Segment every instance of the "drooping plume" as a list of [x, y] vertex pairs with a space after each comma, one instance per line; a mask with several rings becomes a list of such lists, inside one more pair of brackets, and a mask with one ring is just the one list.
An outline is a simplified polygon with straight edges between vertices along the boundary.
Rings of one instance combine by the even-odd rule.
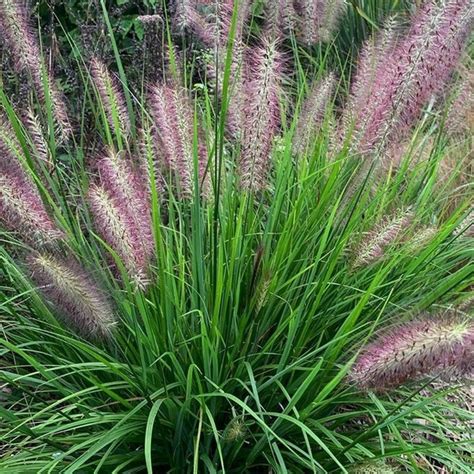
[[125, 98], [119, 83], [115, 77], [113, 77], [103, 62], [97, 58], [93, 58], [91, 62], [91, 74], [102, 105], [104, 109], [105, 116], [111, 131], [120, 132], [121, 135], [128, 135], [130, 128], [130, 123]]
[[298, 17], [298, 36], [303, 43], [307, 45], [313, 45], [320, 42], [327, 42], [331, 40], [339, 21], [345, 10], [345, 4], [344, 0], [296, 0], [295, 4]]
[[280, 101], [283, 91], [282, 87], [283, 77], [283, 58], [276, 41], [265, 38], [261, 44], [253, 47], [249, 53], [249, 65], [246, 71], [244, 86], [245, 96], [244, 119], [242, 135], [242, 147], [239, 168], [242, 188], [254, 191], [264, 189], [267, 183], [267, 174], [270, 162], [270, 157], [273, 141], [279, 129], [281, 117], [280, 110]]
[[391, 216], [386, 218], [366, 234], [362, 240], [357, 246], [354, 252], [353, 268], [359, 268], [375, 262], [383, 257], [387, 248], [397, 240], [402, 233], [408, 226], [412, 220], [413, 215], [411, 211], [404, 210], [398, 212]]
[[73, 260], [63, 260], [50, 254], [36, 253], [28, 256], [27, 263], [32, 279], [44, 295], [54, 306], [66, 325], [71, 324], [75, 330], [87, 337], [98, 338], [103, 338], [108, 336], [116, 323], [110, 303], [91, 276]]
[[58, 228], [47, 212], [37, 188], [21, 165], [22, 148], [8, 122], [0, 116], [0, 221], [10, 231], [17, 232], [22, 240], [32, 245], [46, 245], [51, 244], [64, 236], [63, 232]]
[[18, 233], [22, 240], [33, 245], [49, 245], [64, 237], [63, 233], [56, 225], [47, 212], [35, 185], [25, 176], [14, 170], [10, 173], [0, 170], [0, 220], [8, 230], [13, 231]]
[[[160, 84], [151, 88], [150, 99], [151, 114], [154, 120], [154, 125], [157, 142], [156, 147], [165, 168], [169, 169], [176, 179], [179, 192], [184, 196], [192, 196], [194, 187], [194, 150], [195, 146], [194, 119], [194, 111], [192, 105], [183, 88], [166, 84]], [[208, 174], [206, 169], [208, 160], [206, 147], [200, 138], [201, 134], [198, 131], [197, 144], [197, 167], [201, 194], [206, 194], [208, 189]]]
[[328, 76], [314, 83], [304, 103], [296, 125], [293, 141], [293, 151], [298, 154], [303, 154], [308, 151], [312, 140], [314, 140], [324, 120], [328, 105], [330, 103], [335, 84], [335, 78], [333, 74], [329, 74]]
[[104, 240], [115, 250], [122, 260], [132, 280], [140, 286], [145, 286], [149, 267], [154, 251], [154, 239], [151, 226], [151, 214], [149, 196], [139, 177], [127, 159], [110, 151], [98, 161], [97, 166], [99, 174], [100, 184], [91, 186], [88, 197], [96, 228]]
[[[350, 100], [349, 106], [352, 110], [354, 130], [352, 138], [352, 150], [360, 154], [372, 153], [379, 154], [395, 141], [403, 141], [419, 117], [425, 104], [435, 95], [440, 93], [448, 81], [459, 60], [462, 50], [472, 26], [473, 9], [471, 0], [447, 0], [442, 2], [428, 1], [419, 10], [414, 17], [410, 28], [406, 35], [399, 37], [386, 48], [383, 57], [379, 56], [376, 61], [376, 69], [361, 68], [365, 71], [373, 71], [373, 80], [368, 82], [366, 72], [356, 79], [357, 83], [353, 87], [357, 95]], [[359, 99], [367, 96], [372, 99], [364, 102]]]
[[418, 320], [408, 322], [380, 336], [362, 352], [351, 371], [350, 378], [359, 388], [380, 391], [395, 387], [420, 377], [455, 374], [461, 376], [472, 369], [474, 353], [474, 325], [472, 320], [451, 316], [442, 316], [430, 315]]
[[57, 87], [53, 76], [48, 70], [40, 50], [37, 40], [29, 23], [29, 15], [21, 0], [5, 0], [0, 3], [0, 33], [15, 61], [16, 66], [19, 71], [26, 71], [30, 77], [38, 96], [44, 105], [51, 104], [53, 117], [58, 139], [62, 141], [68, 139], [72, 131], [68, 116], [66, 104], [63, 96]]

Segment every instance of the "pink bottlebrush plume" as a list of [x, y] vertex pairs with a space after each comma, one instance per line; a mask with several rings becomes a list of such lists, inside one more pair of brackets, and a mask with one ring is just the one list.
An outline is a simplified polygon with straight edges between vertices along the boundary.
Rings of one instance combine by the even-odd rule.
[[[359, 109], [352, 107], [355, 112], [353, 150], [361, 154], [372, 153], [380, 153], [394, 141], [402, 141], [420, 116], [423, 106], [434, 96], [439, 93], [447, 83], [460, 58], [468, 34], [472, 26], [473, 10], [471, 0], [447, 0], [443, 2], [428, 1], [418, 11], [406, 36], [399, 38], [384, 57], [379, 59], [373, 80], [370, 85], [370, 99]], [[359, 85], [354, 86], [356, 90], [365, 90], [368, 84], [364, 81]]]
[[177, 0], [175, 12], [173, 19], [176, 27], [178, 31], [191, 30], [201, 42], [207, 46], [212, 46], [216, 39], [216, 29], [199, 10], [200, 2], [189, 0]]
[[187, 28], [206, 46], [210, 48], [218, 48], [225, 49], [230, 33], [234, 8], [238, 7], [236, 25], [235, 38], [236, 42], [241, 40], [245, 24], [249, 16], [251, 3], [250, 0], [229, 0], [205, 1], [179, 0], [176, 9], [175, 18], [175, 22], [179, 29], [183, 30]]
[[116, 323], [111, 305], [92, 277], [73, 260], [65, 261], [50, 254], [36, 253], [30, 255], [26, 261], [33, 281], [37, 285], [48, 301], [52, 303], [66, 324], [71, 324], [75, 329], [85, 336], [95, 338], [105, 338], [109, 336]]
[[149, 197], [151, 200], [152, 182], [152, 178], [153, 176], [154, 185], [158, 193], [158, 197], [161, 198], [164, 193], [166, 187], [161, 167], [162, 163], [157, 158], [158, 152], [155, 148], [156, 144], [153, 133], [149, 126], [145, 125], [142, 129], [138, 131], [139, 140], [138, 141], [138, 157], [140, 174], [144, 175], [146, 178], [146, 185], [145, 187]]
[[384, 256], [386, 248], [393, 244], [410, 224], [413, 218], [413, 213], [409, 210], [402, 210], [385, 219], [366, 234], [362, 240], [357, 246], [354, 252], [354, 258], [352, 266], [356, 269], [361, 267], [366, 266], [379, 260]]
[[[161, 84], [151, 88], [150, 99], [150, 105], [156, 133], [157, 149], [162, 158], [164, 166], [168, 168], [176, 177], [178, 184], [179, 192], [184, 196], [191, 196], [194, 188], [193, 178], [194, 174], [194, 110], [183, 88], [166, 84]], [[208, 174], [206, 170], [208, 161], [207, 152], [198, 134], [198, 162], [199, 180], [202, 194], [206, 194], [208, 187]]]
[[23, 168], [20, 160], [23, 154], [21, 146], [8, 122], [0, 116], [0, 220], [8, 230], [18, 232], [22, 240], [34, 245], [48, 245], [64, 237], [63, 233], [56, 225], [47, 212], [37, 188]]
[[32, 245], [50, 245], [63, 238], [64, 234], [56, 225], [47, 212], [37, 189], [31, 181], [22, 173], [18, 169], [14, 169], [9, 172], [5, 172], [0, 168], [0, 220], [8, 230], [18, 232], [21, 238]]
[[[351, 87], [350, 96], [344, 109], [341, 121], [341, 128], [338, 132], [339, 138], [341, 142], [345, 139], [345, 135], [350, 131], [355, 124], [356, 118], [361, 122], [359, 127], [363, 128], [362, 118], [357, 116], [360, 112], [367, 104], [371, 100], [374, 95], [379, 94], [374, 89], [374, 85], [377, 72], [386, 58], [391, 54], [399, 34], [396, 21], [392, 18], [386, 21], [383, 29], [379, 34], [365, 42], [360, 51], [357, 67], [353, 76]], [[367, 120], [371, 117], [363, 117]]]
[[312, 140], [314, 140], [324, 120], [326, 112], [334, 91], [335, 85], [335, 77], [331, 72], [328, 76], [314, 83], [304, 103], [296, 125], [293, 141], [293, 149], [296, 154], [303, 154], [307, 152], [310, 146]]
[[460, 81], [456, 88], [456, 92], [455, 97], [449, 109], [445, 126], [446, 130], [450, 136], [463, 136], [461, 135], [472, 136], [474, 133], [474, 72], [472, 68], [460, 68]]
[[89, 204], [93, 217], [95, 227], [99, 234], [118, 255], [122, 261], [133, 283], [142, 288], [146, 287], [148, 281], [147, 277], [150, 263], [150, 256], [147, 248], [143, 244], [143, 238], [130, 213], [130, 209], [127, 203], [122, 201], [102, 186], [94, 185], [89, 189], [88, 198]]
[[63, 96], [56, 85], [52, 74], [48, 71], [40, 50], [37, 40], [29, 23], [29, 15], [22, 0], [5, 0], [0, 3], [0, 34], [6, 43], [16, 63], [17, 69], [27, 71], [31, 78], [36, 92], [43, 103], [47, 105], [47, 96], [52, 107], [54, 123], [59, 141], [65, 141], [70, 137], [72, 130], [67, 111], [67, 107]]
[[28, 109], [23, 120], [28, 132], [34, 147], [35, 155], [42, 161], [47, 165], [50, 170], [53, 166], [52, 162], [48, 144], [45, 138], [43, 131], [42, 126], [39, 119], [34, 113], [31, 109]]
[[151, 211], [149, 197], [147, 188], [143, 185], [143, 181], [126, 158], [110, 150], [105, 155], [98, 160], [97, 165], [101, 184], [117, 202], [121, 204], [128, 215], [141, 239], [141, 245], [145, 254], [151, 257], [154, 252], [154, 240], [151, 225]]
[[[228, 101], [226, 121], [226, 131], [230, 140], [238, 140], [241, 136], [242, 126], [244, 119], [245, 92], [244, 87], [244, 67], [245, 69], [244, 59], [246, 55], [247, 47], [242, 41], [234, 44], [231, 67], [230, 68], [228, 94]], [[219, 71], [217, 72], [215, 62], [207, 64], [207, 75], [208, 83], [213, 80], [215, 83], [216, 95], [221, 99], [223, 95], [223, 82], [225, 65], [223, 61], [219, 63]]]
[[241, 185], [244, 189], [253, 191], [265, 189], [266, 185], [267, 172], [269, 167], [270, 155], [274, 139], [279, 129], [281, 117], [280, 108], [280, 99], [283, 92], [283, 57], [278, 48], [277, 42], [265, 38], [260, 45], [252, 47], [248, 56], [249, 64], [245, 72], [244, 91], [245, 96], [244, 119], [242, 135], [242, 147], [239, 168], [241, 180]]
[[9, 168], [21, 169], [20, 161], [20, 157], [23, 156], [23, 150], [11, 125], [7, 118], [0, 113], [0, 169], [4, 168], [8, 165]]
[[290, 34], [294, 31], [297, 23], [297, 13], [296, 13], [293, 0], [267, 0], [265, 6], [265, 28], [269, 37], [278, 38], [286, 36]]
[[119, 132], [123, 135], [128, 135], [130, 131], [130, 123], [125, 98], [122, 90], [116, 78], [112, 76], [104, 63], [97, 58], [92, 58], [90, 67], [92, 78], [104, 110], [107, 121], [111, 131]]
[[298, 35], [301, 41], [307, 45], [313, 45], [320, 42], [326, 42], [330, 41], [341, 17], [345, 11], [345, 0], [296, 0], [295, 4], [298, 17]]
[[474, 324], [471, 320], [445, 315], [443, 316], [428, 316], [402, 325], [380, 336], [362, 352], [352, 369], [350, 378], [359, 388], [380, 391], [395, 387], [420, 377], [455, 374], [462, 375], [472, 369], [474, 354]]

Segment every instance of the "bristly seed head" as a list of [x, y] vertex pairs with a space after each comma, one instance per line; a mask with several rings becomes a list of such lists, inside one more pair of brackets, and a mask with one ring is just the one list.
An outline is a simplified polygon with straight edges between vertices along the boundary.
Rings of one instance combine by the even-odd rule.
[[[194, 110], [185, 92], [181, 87], [161, 84], [151, 88], [150, 99], [151, 112], [154, 120], [156, 148], [163, 163], [163, 167], [169, 169], [175, 176], [180, 194], [185, 197], [192, 197], [194, 186], [194, 144], [195, 140], [194, 125]], [[207, 195], [209, 187], [208, 170], [207, 171], [208, 161], [207, 150], [201, 139], [201, 132], [198, 131], [197, 141], [198, 179], [202, 195]]]
[[267, 174], [270, 162], [270, 156], [274, 139], [280, 126], [281, 115], [280, 110], [280, 102], [283, 91], [283, 57], [279, 50], [277, 41], [266, 38], [260, 44], [251, 48], [248, 59], [249, 64], [245, 71], [244, 91], [245, 103], [244, 109], [245, 113], [242, 135], [242, 147], [239, 168], [242, 189], [252, 191], [263, 190], [267, 184]]
[[298, 24], [297, 35], [302, 42], [307, 45], [313, 45], [319, 42], [326, 42], [330, 41], [341, 17], [345, 11], [346, 5], [344, 0], [295, 0], [295, 7], [297, 14], [297, 20]]
[[84, 336], [94, 338], [105, 338], [109, 336], [113, 327], [116, 323], [112, 308], [109, 302], [90, 275], [75, 262], [71, 260], [65, 261], [51, 254], [35, 253], [28, 256], [27, 263], [32, 279], [47, 299], [55, 306], [66, 325], [70, 324]]
[[456, 374], [460, 376], [467, 374], [472, 368], [474, 360], [474, 325], [472, 320], [447, 315], [437, 316], [431, 315], [402, 325], [379, 337], [363, 351], [351, 371], [350, 378], [359, 388], [380, 391], [395, 387], [420, 377]]
[[57, 87], [53, 76], [48, 69], [41, 53], [40, 48], [29, 22], [29, 14], [21, 0], [3, 0], [0, 4], [0, 34], [8, 46], [16, 62], [16, 69], [27, 71], [35, 88], [37, 94], [43, 104], [47, 106], [47, 96], [52, 107], [54, 123], [59, 141], [64, 142], [71, 136], [72, 130], [67, 111], [67, 107], [63, 96]]
[[308, 151], [312, 140], [314, 140], [322, 124], [335, 87], [335, 76], [330, 74], [319, 81], [315, 82], [312, 86], [308, 96], [304, 102], [296, 126], [293, 141], [293, 151], [297, 154], [302, 155]]
[[125, 99], [117, 79], [111, 75], [105, 64], [95, 56], [91, 61], [91, 73], [94, 84], [96, 88], [105, 113], [106, 118], [111, 131], [121, 132], [120, 134], [127, 136], [131, 128]]
[[[472, 27], [473, 11], [471, 0], [447, 0], [442, 2], [428, 1], [418, 10], [406, 35], [395, 38], [390, 34], [387, 45], [368, 54], [362, 54], [362, 72], [357, 75], [353, 88], [355, 95], [349, 102], [349, 108], [352, 113], [352, 151], [363, 155], [370, 154], [376, 157], [392, 144], [403, 141], [420, 116], [423, 108], [431, 98], [439, 95], [448, 82], [460, 58], [463, 49]], [[364, 97], [371, 97], [365, 102]]]
[[0, 219], [7, 229], [11, 231], [18, 232], [22, 240], [32, 245], [37, 246], [51, 245], [64, 237], [64, 234], [56, 225], [47, 212], [36, 187], [25, 175], [17, 172], [5, 173], [0, 169]]
[[414, 214], [409, 210], [402, 210], [389, 217], [385, 218], [382, 222], [376, 225], [372, 230], [368, 232], [362, 240], [357, 246], [354, 252], [354, 260], [352, 266], [356, 269], [373, 263], [380, 259], [384, 256], [386, 248], [395, 242], [404, 230], [408, 227], [412, 220]]
[[96, 228], [105, 241], [115, 250], [122, 260], [129, 274], [132, 281], [140, 287], [145, 287], [148, 283], [147, 276], [151, 259], [154, 253], [154, 239], [151, 226], [151, 213], [149, 195], [146, 190], [141, 184], [137, 175], [125, 158], [111, 151], [98, 161], [97, 166], [100, 178], [100, 185], [94, 185], [89, 189], [88, 199]]

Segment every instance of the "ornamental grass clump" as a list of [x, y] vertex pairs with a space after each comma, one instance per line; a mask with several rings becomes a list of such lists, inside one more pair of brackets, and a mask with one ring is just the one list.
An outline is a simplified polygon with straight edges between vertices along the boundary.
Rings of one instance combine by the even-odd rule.
[[421, 377], [448, 375], [453, 372], [460, 375], [471, 371], [474, 361], [474, 323], [470, 320], [446, 316], [426, 316], [421, 319], [409, 322], [391, 330], [364, 349], [351, 371], [351, 378], [360, 388], [378, 391], [385, 391], [393, 387]]
[[[411, 29], [386, 18], [406, 12], [407, 2], [346, 2], [347, 15], [339, 16], [338, 32], [322, 8], [339, 2], [306, 2], [321, 13], [302, 24], [297, 2], [279, 2], [275, 18], [267, 13], [271, 2], [197, 0], [87, 4], [87, 14], [71, 32], [70, 0], [49, 11], [47, 2], [39, 2], [37, 45], [52, 46], [49, 55], [75, 128], [70, 140], [64, 140], [34, 82], [24, 90], [32, 59], [17, 75], [8, 60], [2, 63], [0, 87], [0, 409], [0, 472], [289, 473], [424, 472], [429, 465], [450, 472], [470, 472], [472, 452], [466, 428], [473, 415], [461, 400], [472, 375], [472, 238], [468, 220], [474, 200], [467, 155], [468, 133], [455, 134], [446, 124], [463, 77], [455, 58], [463, 48], [461, 13], [465, 0], [424, 2]], [[369, 25], [383, 28], [374, 43], [364, 43], [356, 70], [358, 44], [363, 44]], [[97, 29], [101, 41], [85, 49], [76, 38]], [[415, 320], [393, 326], [396, 314], [423, 314]], [[408, 84], [398, 84], [395, 58], [399, 58]], [[322, 45], [325, 26], [333, 31], [331, 40]], [[458, 40], [446, 43], [448, 28]], [[434, 88], [431, 73], [440, 80]]]

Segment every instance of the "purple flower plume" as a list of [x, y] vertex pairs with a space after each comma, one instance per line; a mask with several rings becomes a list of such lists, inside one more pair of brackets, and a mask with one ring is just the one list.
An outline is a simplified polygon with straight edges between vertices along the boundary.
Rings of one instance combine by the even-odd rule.
[[52, 303], [66, 324], [71, 324], [73, 328], [85, 336], [95, 338], [103, 338], [108, 336], [116, 323], [110, 303], [90, 275], [73, 260], [64, 261], [57, 257], [50, 254], [35, 253], [30, 255], [26, 261], [33, 281], [39, 288], [48, 301]]
[[303, 154], [308, 151], [312, 139], [313, 141], [322, 124], [335, 87], [335, 78], [333, 74], [329, 74], [328, 76], [313, 84], [308, 96], [303, 104], [302, 109], [297, 122], [293, 142], [293, 148], [295, 153], [299, 154]]
[[243, 30], [250, 13], [251, 0], [239, 0], [238, 5], [235, 0], [202, 1], [184, 0], [178, 0], [174, 20], [179, 30], [188, 29], [208, 48], [216, 48], [225, 49], [229, 37], [234, 9], [238, 6], [236, 26], [235, 40], [239, 41], [242, 38]]
[[49, 169], [52, 169], [53, 165], [50, 153], [48, 144], [45, 137], [41, 123], [39, 119], [34, 113], [31, 109], [28, 109], [23, 119], [23, 123], [24, 123], [31, 139], [34, 149], [36, 157], [38, 158], [46, 164], [47, 164]]
[[371, 344], [365, 348], [353, 367], [350, 377], [355, 384], [362, 389], [382, 391], [420, 377], [441, 375], [448, 376], [452, 373], [461, 376], [468, 373], [474, 361], [474, 325], [472, 320], [449, 316], [428, 316], [421, 319], [406, 323], [380, 336]]
[[37, 189], [31, 181], [25, 176], [16, 172], [7, 173], [0, 169], [0, 220], [7, 229], [18, 233], [23, 240], [33, 245], [46, 245], [51, 244], [64, 237], [63, 233], [56, 225], [47, 212], [42, 201]]
[[[461, 56], [462, 50], [472, 26], [474, 9], [471, 0], [446, 0], [442, 2], [428, 1], [417, 12], [406, 35], [390, 42], [383, 50], [383, 56], [378, 56], [374, 62], [375, 69], [366, 66], [371, 65], [367, 59], [363, 59], [362, 72], [358, 74], [354, 88], [356, 95], [350, 102], [349, 106], [352, 110], [354, 130], [352, 148], [359, 153], [377, 153], [383, 151], [392, 141], [402, 141], [419, 117], [425, 104], [434, 96], [440, 93], [448, 81]], [[370, 100], [364, 102], [364, 97], [370, 97]], [[366, 58], [373, 55], [365, 53]]]
[[412, 211], [400, 211], [391, 216], [387, 217], [368, 232], [357, 246], [354, 252], [353, 268], [358, 268], [366, 266], [379, 260], [384, 256], [386, 248], [395, 242], [411, 222], [413, 217]]
[[241, 180], [241, 184], [244, 189], [255, 191], [266, 188], [266, 181], [273, 141], [279, 129], [281, 117], [280, 110], [280, 99], [282, 94], [283, 72], [283, 57], [279, 50], [277, 41], [266, 38], [259, 45], [252, 47], [247, 58], [249, 62], [245, 72], [244, 91], [245, 97], [244, 118], [242, 134], [242, 148], [239, 169]]
[[95, 225], [99, 233], [104, 239], [117, 253], [122, 260], [132, 280], [139, 286], [145, 286], [150, 262], [154, 252], [154, 239], [151, 226], [151, 213], [149, 196], [139, 177], [131, 165], [125, 158], [111, 151], [98, 161], [97, 166], [99, 174], [100, 184], [92, 186], [89, 191], [88, 198]]
[[268, 35], [276, 38], [287, 35], [294, 31], [297, 23], [297, 14], [295, 9], [294, 0], [267, 0], [265, 6], [265, 24]]
[[63, 233], [56, 225], [47, 212], [37, 188], [25, 171], [19, 161], [22, 151], [21, 147], [13, 131], [6, 121], [0, 117], [0, 220], [7, 229], [18, 233], [22, 240], [33, 245], [48, 245], [64, 237]]
[[337, 27], [340, 18], [345, 11], [345, 4], [344, 0], [296, 0], [295, 5], [298, 16], [298, 36], [302, 42], [308, 45], [313, 45], [319, 42], [325, 42], [330, 41], [334, 32]]
[[124, 95], [116, 78], [112, 76], [104, 63], [96, 57], [91, 60], [91, 74], [101, 102], [111, 131], [118, 131], [123, 135], [128, 135], [130, 128], [130, 122]]
[[[150, 103], [151, 113], [154, 120], [154, 125], [157, 142], [156, 149], [162, 160], [164, 167], [169, 169], [174, 175], [177, 181], [179, 192], [184, 196], [192, 196], [194, 185], [194, 111], [192, 105], [183, 88], [166, 84], [159, 84], [152, 88], [150, 94]], [[199, 181], [201, 193], [205, 195], [208, 190], [208, 173], [206, 169], [208, 161], [207, 151], [198, 132], [197, 143]]]
[[64, 98], [58, 88], [52, 75], [48, 70], [29, 22], [29, 15], [22, 0], [3, 0], [0, 4], [0, 35], [8, 47], [15, 61], [17, 69], [28, 73], [34, 86], [35, 90], [43, 104], [47, 103], [46, 98], [48, 93], [50, 103], [52, 107], [54, 121], [59, 140], [66, 141], [72, 132]]

